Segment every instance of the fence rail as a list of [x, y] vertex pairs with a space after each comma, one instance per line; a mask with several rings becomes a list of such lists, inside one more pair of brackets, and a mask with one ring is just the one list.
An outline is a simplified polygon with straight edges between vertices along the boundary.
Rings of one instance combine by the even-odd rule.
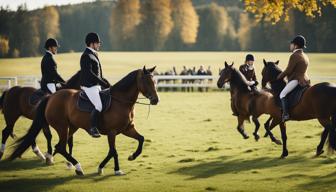
[[[154, 76], [154, 80], [157, 82], [157, 86], [159, 89], [161, 88], [166, 90], [180, 88], [184, 89], [185, 88], [217, 88], [216, 83], [219, 77], [217, 76], [200, 76], [194, 75], [196, 76], [186, 75], [160, 75]], [[40, 86], [38, 81], [40, 77], [32, 76], [18, 76], [16, 77], [0, 77], [0, 91], [18, 85], [25, 86], [29, 86], [39, 88]], [[311, 76], [311, 80], [326, 81], [331, 81], [336, 83], [336, 76]], [[116, 81], [121, 78], [115, 77], [111, 77], [110, 80]]]

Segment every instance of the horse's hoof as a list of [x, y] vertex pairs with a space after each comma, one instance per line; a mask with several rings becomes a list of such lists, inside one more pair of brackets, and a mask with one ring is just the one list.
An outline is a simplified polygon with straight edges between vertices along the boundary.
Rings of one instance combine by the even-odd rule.
[[126, 175], [123, 171], [119, 170], [117, 171], [115, 171], [115, 176], [121, 176]]
[[268, 133], [265, 133], [264, 138], [268, 137]]
[[249, 136], [247, 135], [243, 135], [244, 140], [245, 139], [249, 139]]
[[317, 151], [315, 157], [319, 157], [320, 155], [324, 153], [324, 150], [319, 150], [321, 151]]
[[261, 137], [257, 134], [253, 134], [256, 141], [258, 141], [260, 138]]
[[135, 160], [134, 156], [132, 155], [131, 154], [128, 158], [129, 161], [131, 161]]
[[284, 151], [280, 157], [280, 159], [284, 159], [288, 156], [288, 152], [286, 150], [285, 153]]
[[103, 175], [104, 173], [103, 168], [99, 168], [98, 166], [98, 175]]
[[69, 168], [69, 170], [73, 168], [74, 168], [73, 164], [69, 162], [66, 162], [66, 166], [68, 170]]
[[45, 155], [46, 160], [45, 158], [46, 164], [47, 165], [50, 166], [48, 165], [53, 165], [54, 163], [53, 156], [47, 153]]
[[75, 170], [76, 175], [79, 176], [84, 176], [84, 172], [81, 170]]

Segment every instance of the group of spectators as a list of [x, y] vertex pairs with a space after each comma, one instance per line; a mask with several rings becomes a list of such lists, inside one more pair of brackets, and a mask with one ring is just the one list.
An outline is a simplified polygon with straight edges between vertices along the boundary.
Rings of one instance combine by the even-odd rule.
[[171, 69], [164, 72], [160, 72], [160, 73], [156, 71], [154, 75], [207, 75], [211, 76], [213, 74], [211, 70], [211, 68], [209, 65], [207, 69], [205, 69], [204, 65], [200, 65], [199, 69], [197, 71], [195, 66], [191, 68], [187, 68], [186, 66], [183, 66], [182, 72], [178, 73], [175, 66]]

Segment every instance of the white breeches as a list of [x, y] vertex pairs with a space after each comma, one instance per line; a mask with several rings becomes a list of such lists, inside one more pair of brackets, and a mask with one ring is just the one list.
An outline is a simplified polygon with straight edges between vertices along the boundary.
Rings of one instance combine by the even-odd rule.
[[282, 99], [289, 93], [299, 84], [298, 81], [299, 80], [293, 80], [289, 81], [287, 85], [285, 87], [281, 92], [280, 95], [280, 99]]
[[90, 87], [84, 87], [82, 86], [81, 88], [87, 95], [92, 104], [96, 107], [94, 108], [100, 112], [102, 111], [102, 104], [101, 99], [99, 93], [101, 91], [101, 87], [98, 85]]
[[47, 87], [51, 93], [55, 93], [56, 91], [56, 85], [53, 83], [49, 83], [48, 82]]

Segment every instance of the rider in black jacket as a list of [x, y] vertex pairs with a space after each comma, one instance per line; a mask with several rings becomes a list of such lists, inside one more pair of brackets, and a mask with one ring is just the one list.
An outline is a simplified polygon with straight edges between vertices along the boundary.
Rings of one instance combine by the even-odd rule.
[[45, 42], [45, 46], [46, 52], [41, 62], [41, 70], [42, 74], [41, 85], [41, 89], [47, 92], [53, 93], [56, 92], [56, 87], [60, 87], [60, 84], [65, 82], [62, 77], [58, 74], [57, 69], [57, 64], [54, 59], [53, 55], [57, 54], [57, 50], [59, 46], [59, 45], [56, 39], [50, 38]]
[[92, 137], [100, 137], [100, 134], [98, 130], [98, 118], [99, 114], [102, 110], [102, 104], [99, 93], [101, 89], [101, 87], [106, 88], [110, 86], [107, 80], [104, 79], [102, 75], [102, 70], [97, 51], [100, 49], [101, 43], [99, 36], [95, 33], [88, 33], [85, 40], [87, 47], [83, 53], [80, 60], [81, 72], [80, 81], [81, 89], [85, 92], [92, 103], [96, 107], [91, 113], [91, 127], [89, 132]]

